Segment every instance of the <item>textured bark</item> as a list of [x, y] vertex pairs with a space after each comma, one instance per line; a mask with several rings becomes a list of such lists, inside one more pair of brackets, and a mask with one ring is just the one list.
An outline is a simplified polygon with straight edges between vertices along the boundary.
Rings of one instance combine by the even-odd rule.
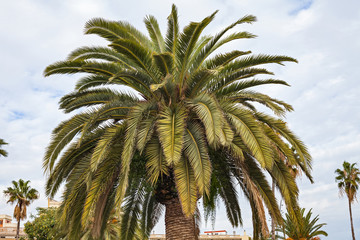
[[350, 197], [348, 201], [349, 205], [350, 219], [351, 226], [352, 236], [353, 240], [355, 240], [355, 236], [354, 231], [353, 222], [352, 215], [351, 204]]
[[20, 222], [20, 219], [18, 219], [17, 228], [16, 235], [16, 239], [18, 240], [19, 238]]
[[181, 205], [178, 198], [175, 198], [170, 200], [165, 203], [166, 209], [165, 217], [166, 233], [166, 240], [197, 240], [199, 232], [196, 226], [195, 221], [193, 216], [189, 218], [184, 215], [182, 211]]

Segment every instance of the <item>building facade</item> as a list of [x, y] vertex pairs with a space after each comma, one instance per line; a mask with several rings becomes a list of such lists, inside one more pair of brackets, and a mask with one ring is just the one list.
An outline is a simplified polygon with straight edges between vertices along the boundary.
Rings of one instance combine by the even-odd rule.
[[[200, 234], [199, 239], [200, 240], [251, 240], [251, 237], [247, 235], [245, 231], [243, 235], [236, 234], [234, 231], [233, 234], [229, 234], [224, 230], [220, 230], [218, 231], [205, 231], [204, 234]], [[151, 234], [149, 240], [164, 240], [166, 239], [165, 234]]]
[[[8, 215], [2, 214], [0, 214], [0, 238], [10, 240], [15, 239], [17, 227], [17, 223], [12, 223], [12, 217]], [[20, 232], [19, 233], [20, 237], [25, 237], [26, 235], [26, 234], [23, 230], [23, 228], [20, 228]]]

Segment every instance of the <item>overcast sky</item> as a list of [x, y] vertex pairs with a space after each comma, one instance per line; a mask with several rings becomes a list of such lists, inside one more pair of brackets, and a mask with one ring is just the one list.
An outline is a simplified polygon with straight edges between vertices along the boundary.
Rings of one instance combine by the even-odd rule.
[[[236, 30], [246, 30], [258, 35], [257, 39], [238, 41], [231, 48], [261, 53], [288, 55], [299, 59], [299, 64], [289, 63], [284, 67], [271, 67], [277, 78], [287, 80], [292, 87], [276, 86], [262, 90], [295, 106], [295, 111], [287, 115], [287, 120], [292, 130], [309, 146], [314, 162], [313, 174], [316, 184], [309, 184], [308, 180], [304, 177], [298, 181], [300, 188], [300, 205], [320, 215], [320, 221], [329, 224], [324, 228], [329, 234], [328, 239], [351, 239], [347, 199], [340, 198], [334, 178], [334, 170], [340, 167], [344, 160], [359, 163], [360, 157], [360, 60], [360, 2], [355, 0], [263, 0], [183, 0], [173, 2], [178, 6], [181, 28], [190, 21], [198, 21], [215, 11], [220, 10], [215, 19], [208, 28], [207, 33], [214, 34], [246, 14], [252, 14], [258, 16], [258, 22], [249, 26], [239, 26]], [[44, 191], [44, 178], [42, 168], [42, 158], [53, 128], [62, 120], [68, 117], [57, 109], [59, 98], [73, 89], [77, 76], [54, 76], [44, 79], [42, 72], [46, 66], [56, 61], [64, 59], [70, 51], [80, 46], [106, 44], [97, 37], [83, 35], [83, 27], [87, 20], [96, 17], [101, 17], [113, 20], [127, 20], [141, 30], [146, 31], [142, 20], [148, 14], [156, 16], [165, 33], [166, 18], [170, 12], [172, 2], [163, 0], [117, 1], [113, 0], [14, 0], [10, 1], [0, 0], [0, 137], [10, 144], [3, 148], [9, 152], [8, 158], [0, 158], [0, 214], [12, 215], [13, 206], [7, 205], [2, 192], [14, 180], [21, 178], [31, 181], [31, 186], [39, 190], [42, 197], [31, 205], [30, 212], [35, 213], [35, 208], [40, 206], [44, 207], [48, 204]], [[248, 233], [252, 232], [249, 205], [242, 203], [244, 226], [235, 230], [240, 233], [245, 229]], [[226, 219], [226, 215], [220, 207], [215, 228], [233, 231]], [[356, 236], [360, 237], [360, 205], [356, 201], [353, 205], [353, 214]], [[155, 229], [158, 233], [165, 231], [161, 220]], [[202, 230], [211, 229], [211, 224], [203, 225]]]

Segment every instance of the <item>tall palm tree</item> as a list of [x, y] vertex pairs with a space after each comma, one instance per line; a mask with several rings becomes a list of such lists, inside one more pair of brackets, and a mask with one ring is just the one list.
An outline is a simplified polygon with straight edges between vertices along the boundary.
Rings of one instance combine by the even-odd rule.
[[[289, 214], [286, 214], [286, 218], [284, 220], [285, 233], [290, 238], [285, 239], [299, 240], [311, 240], [320, 239], [316, 237], [320, 235], [327, 236], [329, 235], [323, 230], [320, 229], [327, 224], [323, 223], [317, 225], [319, 218], [318, 214], [316, 217], [312, 218], [312, 208], [305, 214], [305, 208], [300, 209], [296, 222]], [[286, 237], [279, 236], [280, 239], [284, 239]], [[296, 224], [294, 223], [299, 222]]]
[[39, 194], [37, 190], [29, 186], [30, 181], [25, 181], [21, 179], [20, 178], [18, 182], [14, 181], [12, 181], [13, 186], [12, 187], [8, 187], [4, 192], [5, 195], [8, 199], [7, 203], [16, 204], [14, 211], [14, 218], [18, 221], [17, 226], [16, 239], [19, 239], [20, 220], [26, 219], [27, 215], [27, 206], [29, 206], [31, 202], [39, 198]]
[[2, 145], [6, 145], [9, 143], [7, 143], [2, 139], [0, 137], [0, 156], [8, 157], [6, 156], [8, 155], [7, 151], [6, 151], [2, 149], [1, 150]]
[[353, 240], [355, 240], [355, 236], [353, 224], [351, 205], [356, 198], [357, 191], [359, 187], [360, 179], [359, 175], [360, 175], [359, 169], [356, 167], [356, 163], [350, 164], [349, 162], [345, 161], [343, 163], [343, 168], [341, 169], [336, 169], [335, 171], [336, 175], [335, 179], [338, 184], [339, 191], [341, 196], [346, 195], [348, 199], [349, 211], [352, 236]]
[[[85, 33], [98, 35], [109, 41], [108, 47], [82, 47], [72, 52], [67, 60], [54, 63], [46, 68], [44, 75], [86, 73], [77, 83], [74, 91], [61, 99], [60, 106], [66, 113], [77, 111], [75, 115], [55, 128], [43, 162], [44, 170], [48, 173], [47, 194], [53, 197], [62, 182], [66, 182], [61, 220], [74, 222], [71, 226], [74, 237], [92, 220], [92, 236], [99, 239], [111, 210], [122, 211], [122, 239], [131, 239], [139, 227], [146, 233], [150, 231], [165, 207], [166, 235], [168, 239], [197, 239], [197, 201], [203, 197], [207, 216], [215, 214], [217, 198], [224, 200], [230, 222], [235, 226], [242, 223], [236, 187], [238, 183], [252, 208], [255, 234], [268, 235], [265, 212], [266, 207], [277, 223], [282, 221], [277, 202], [266, 178], [267, 173], [273, 179], [290, 212], [297, 207], [298, 188], [288, 168], [279, 158], [277, 152], [282, 152], [293, 166], [297, 166], [310, 177], [311, 157], [302, 141], [295, 136], [280, 117], [293, 109], [289, 104], [254, 90], [255, 86], [271, 84], [289, 85], [284, 81], [271, 78], [257, 79], [257, 75], [274, 75], [260, 65], [272, 63], [296, 62], [295, 58], [274, 55], [252, 55], [250, 51], [235, 50], [221, 54], [215, 54], [220, 47], [233, 40], [255, 38], [253, 34], [246, 32], [227, 32], [241, 24], [254, 22], [256, 18], [250, 15], [241, 18], [214, 36], [202, 35], [203, 30], [214, 19], [216, 12], [199, 22], [192, 22], [181, 32], [178, 25], [177, 9], [174, 5], [168, 20], [168, 29], [164, 38], [154, 16], [147, 16], [144, 20], [149, 34], [149, 38], [127, 22], [106, 20], [98, 18], [89, 21], [85, 27]], [[254, 104], [259, 103], [273, 111], [277, 117], [257, 111]], [[296, 149], [297, 158], [291, 148]]]

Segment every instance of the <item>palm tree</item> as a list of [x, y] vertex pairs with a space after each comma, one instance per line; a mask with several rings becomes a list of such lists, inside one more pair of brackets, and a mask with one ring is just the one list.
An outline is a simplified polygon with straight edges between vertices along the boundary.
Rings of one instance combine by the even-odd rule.
[[2, 139], [0, 137], [0, 156], [8, 157], [7, 156], [8, 154], [5, 150], [1, 149], [2, 145], [6, 145], [9, 143], [7, 143]]
[[20, 220], [26, 219], [27, 215], [27, 206], [29, 206], [32, 201], [39, 198], [39, 194], [37, 190], [29, 186], [30, 181], [25, 181], [21, 179], [20, 178], [18, 182], [14, 181], [12, 181], [13, 186], [12, 187], [8, 187], [4, 192], [5, 195], [8, 199], [7, 203], [16, 204], [14, 211], [14, 218], [16, 218], [17, 222], [17, 226], [16, 239], [19, 239]]
[[[192, 22], [181, 32], [178, 25], [177, 9], [174, 5], [168, 20], [168, 30], [163, 38], [157, 20], [152, 16], [145, 17], [145, 22], [150, 38], [144, 35], [127, 22], [106, 20], [97, 18], [88, 22], [85, 27], [86, 34], [96, 34], [109, 41], [108, 47], [82, 47], [72, 52], [67, 60], [54, 63], [46, 68], [45, 75], [87, 73], [76, 83], [75, 91], [61, 98], [60, 107], [67, 113], [78, 111], [75, 115], [55, 128], [43, 162], [44, 169], [48, 174], [46, 189], [48, 195], [54, 196], [62, 182], [66, 181], [62, 211], [62, 221], [72, 222], [71, 229], [73, 236], [79, 236], [82, 228], [91, 227], [93, 238], [100, 238], [111, 211], [123, 212], [121, 229], [122, 239], [131, 239], [139, 228], [147, 235], [164, 209], [167, 239], [176, 239], [180, 236], [186, 239], [195, 239], [197, 235], [198, 200], [203, 197], [206, 216], [215, 215], [217, 198], [224, 201], [229, 219], [234, 227], [242, 223], [238, 199], [237, 184], [249, 201], [253, 214], [255, 234], [264, 236], [268, 235], [265, 212], [266, 207], [276, 222], [282, 222], [277, 202], [266, 178], [267, 173], [273, 179], [291, 214], [297, 206], [298, 187], [285, 163], [279, 160], [278, 151], [282, 152], [293, 166], [297, 166], [310, 177], [311, 157], [306, 147], [285, 124], [281, 117], [292, 108], [289, 104], [253, 90], [255, 86], [271, 84], [289, 85], [284, 81], [270, 78], [258, 79], [256, 75], [274, 75], [260, 65], [272, 63], [297, 62], [293, 57], [265, 55], [251, 55], [250, 51], [233, 51], [215, 54], [216, 50], [233, 40], [254, 38], [253, 34], [245, 32], [226, 33], [240, 24], [252, 23], [257, 19], [253, 16], [245, 16], [214, 36], [202, 36], [202, 31], [214, 19], [216, 12], [199, 22]], [[253, 104], [258, 103], [272, 110], [278, 117], [259, 112]], [[300, 156], [296, 158], [291, 148]], [[94, 219], [89, 227], [89, 219]]]
[[[312, 218], [312, 208], [305, 214], [305, 210], [303, 207], [298, 213], [297, 220], [288, 214], [286, 214], [286, 218], [284, 219], [284, 223], [285, 233], [289, 237], [285, 239], [297, 240], [312, 240], [319, 239], [318, 237], [319, 235], [328, 236], [328, 234], [324, 231], [320, 229], [327, 224], [323, 223], [317, 225], [319, 218], [318, 214], [316, 217]], [[284, 239], [286, 237], [278, 236], [280, 239]], [[282, 229], [277, 230], [282, 232]]]
[[348, 162], [344, 161], [343, 164], [343, 169], [336, 169], [335, 171], [336, 175], [335, 179], [338, 184], [339, 191], [341, 196], [346, 195], [348, 199], [349, 210], [350, 216], [350, 220], [352, 236], [353, 240], [355, 240], [355, 235], [353, 226], [352, 213], [351, 206], [352, 202], [356, 199], [357, 189], [358, 191], [360, 181], [359, 174], [360, 174], [359, 170], [356, 166], [356, 163], [351, 164]]

